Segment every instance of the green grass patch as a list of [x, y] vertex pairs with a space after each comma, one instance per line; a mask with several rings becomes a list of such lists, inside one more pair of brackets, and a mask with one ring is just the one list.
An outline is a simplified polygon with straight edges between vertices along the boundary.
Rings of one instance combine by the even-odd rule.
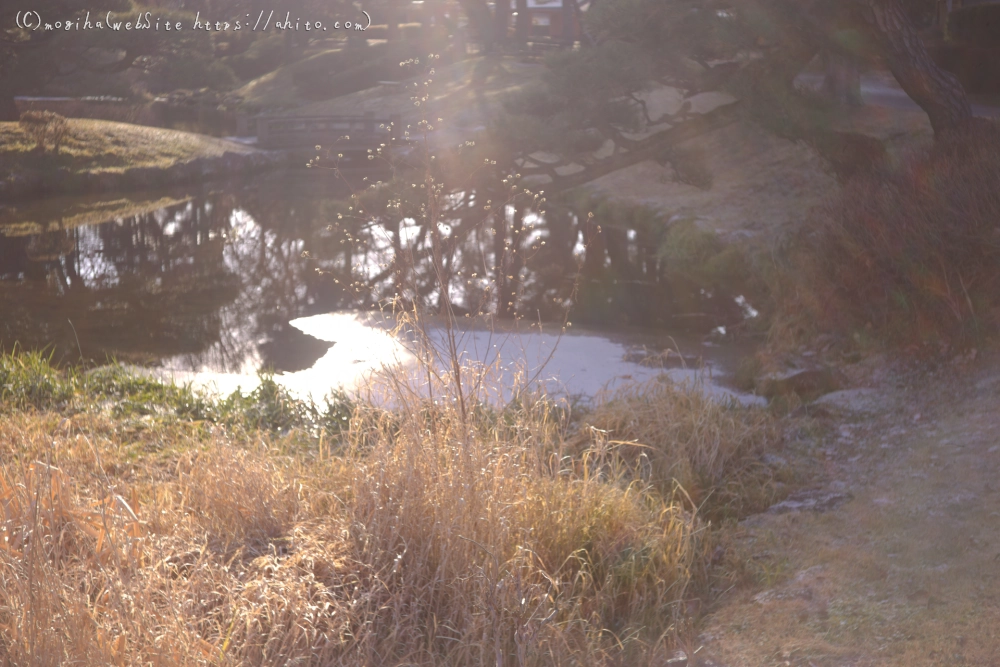
[[70, 415], [82, 412], [104, 412], [117, 419], [152, 418], [162, 421], [201, 421], [247, 431], [261, 431], [277, 434], [298, 431], [317, 438], [322, 434], [338, 436], [347, 426], [355, 404], [341, 391], [332, 392], [319, 403], [298, 399], [278, 384], [271, 375], [262, 374], [257, 388], [246, 394], [238, 391], [221, 398], [208, 395], [189, 386], [162, 382], [115, 363], [85, 371], [77, 366], [57, 370], [41, 352], [15, 352], [0, 355], [0, 412], [32, 410]]

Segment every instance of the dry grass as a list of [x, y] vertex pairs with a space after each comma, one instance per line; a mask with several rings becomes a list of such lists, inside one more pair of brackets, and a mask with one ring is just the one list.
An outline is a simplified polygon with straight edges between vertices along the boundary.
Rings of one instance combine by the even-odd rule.
[[765, 508], [775, 500], [775, 492], [765, 466], [760, 463], [761, 454], [780, 440], [776, 423], [767, 412], [721, 403], [694, 388], [679, 388], [657, 379], [647, 383], [629, 386], [603, 397], [587, 421], [591, 428], [590, 447], [617, 448], [636, 472], [665, 495], [688, 500], [701, 509], [702, 514], [717, 519], [742, 516]]
[[992, 333], [1000, 322], [1000, 304], [995, 296], [1000, 275], [997, 270], [998, 250], [996, 227], [1000, 206], [996, 185], [1000, 172], [1000, 124], [979, 118], [969, 126], [937, 141], [933, 148], [855, 178], [826, 207], [819, 224], [801, 244], [790, 266], [778, 339], [792, 339], [796, 331], [807, 336], [817, 330], [853, 330], [857, 339], [870, 338], [902, 344], [937, 340], [962, 341]]
[[[988, 353], [976, 359], [975, 367], [935, 374], [934, 381], [902, 390], [891, 382], [880, 385], [885, 412], [852, 422], [852, 441], [837, 444], [840, 461], [859, 458], [856, 467], [840, 469], [855, 499], [830, 512], [794, 512], [761, 516], [726, 534], [726, 560], [742, 558], [745, 572], [702, 629], [715, 639], [705, 649], [716, 664], [770, 667], [787, 663], [795, 667], [997, 665], [1000, 608], [990, 602], [1000, 597], [1000, 581], [994, 577], [1000, 526], [997, 522], [1000, 495], [981, 491], [994, 486], [998, 470], [992, 449], [1000, 416], [996, 409], [997, 393], [976, 382], [997, 373], [997, 355]], [[912, 429], [910, 416], [889, 407], [893, 405], [921, 406], [921, 426]], [[833, 465], [829, 459], [815, 464], [822, 469]]]
[[254, 149], [228, 141], [186, 132], [97, 120], [81, 119], [69, 119], [58, 153], [40, 153], [34, 150], [38, 142], [15, 122], [0, 122], [0, 177], [21, 169], [39, 169], [54, 173], [56, 169], [65, 168], [73, 172], [120, 172], [133, 167], [165, 168], [177, 163], [200, 157], [217, 157], [228, 151], [243, 153]]
[[19, 125], [20, 129], [35, 141], [37, 150], [44, 152], [47, 140], [53, 144], [53, 152], [58, 153], [61, 142], [68, 129], [66, 118], [56, 113], [45, 111], [28, 111], [21, 114]]
[[[706, 593], [714, 536], [691, 508], [663, 493], [624, 456], [599, 442], [569, 447], [566, 412], [544, 398], [523, 395], [504, 409], [490, 408], [467, 391], [467, 415], [450, 398], [461, 389], [442, 375], [442, 393], [435, 402], [400, 391], [392, 411], [359, 404], [343, 437], [335, 441], [232, 430], [202, 422], [125, 419], [90, 409], [72, 416], [17, 410], [0, 422], [0, 530], [0, 660], [3, 664], [240, 665], [333, 664], [356, 665], [660, 665], [690, 629], [685, 603]], [[742, 419], [700, 401], [691, 392], [651, 387], [615, 399], [638, 402], [633, 417], [644, 421], [668, 403], [681, 421], [687, 409], [695, 413], [676, 429], [663, 414], [651, 428], [684, 449], [664, 449], [657, 465], [671, 471], [670, 457], [683, 457], [693, 469], [724, 485], [735, 461], [758, 451], [766, 429], [729, 444]]]

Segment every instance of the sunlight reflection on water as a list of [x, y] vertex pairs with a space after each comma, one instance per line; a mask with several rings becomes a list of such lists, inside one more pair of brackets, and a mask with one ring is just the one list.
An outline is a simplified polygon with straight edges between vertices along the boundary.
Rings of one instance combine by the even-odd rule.
[[[456, 351], [468, 378], [483, 377], [483, 395], [490, 400], [509, 401], [513, 387], [527, 383], [556, 396], [592, 397], [603, 391], [634, 382], [646, 382], [663, 374], [674, 382], [696, 384], [707, 393], [723, 400], [734, 399], [744, 405], [765, 404], [764, 398], [736, 392], [713, 381], [713, 371], [718, 376], [718, 364], [707, 362], [699, 368], [657, 368], [626, 360], [627, 345], [600, 334], [575, 332], [560, 335], [556, 326], [547, 331], [471, 326], [456, 331]], [[393, 334], [394, 321], [376, 314], [339, 312], [294, 319], [291, 326], [310, 336], [333, 344], [309, 369], [274, 375], [277, 382], [299, 397], [319, 399], [337, 387], [355, 394], [380, 373], [393, 368], [419, 391], [427, 392], [426, 372], [419, 362], [419, 352], [413, 332]], [[227, 394], [238, 388], [247, 393], [258, 384], [257, 376], [247, 373], [196, 372], [164, 368], [155, 372], [160, 376]], [[447, 329], [438, 321], [424, 327], [438, 373], [447, 371]]]

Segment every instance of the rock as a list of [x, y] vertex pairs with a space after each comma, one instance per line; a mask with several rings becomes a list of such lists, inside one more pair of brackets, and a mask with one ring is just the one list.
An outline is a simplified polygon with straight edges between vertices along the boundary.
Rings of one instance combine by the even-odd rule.
[[773, 469], [780, 469], [788, 466], [788, 461], [782, 457], [772, 453], [765, 453], [762, 457], [761, 461], [767, 466]]
[[673, 667], [686, 667], [689, 663], [687, 654], [683, 651], [676, 651], [671, 658], [666, 661], [666, 665]]
[[692, 356], [684, 356], [673, 350], [669, 349], [661, 350], [651, 349], [644, 346], [629, 348], [623, 357], [624, 361], [654, 368], [697, 368], [701, 366], [702, 359]]
[[816, 399], [812, 405], [843, 411], [862, 413], [873, 413], [878, 411], [879, 405], [879, 395], [877, 391], [872, 389], [848, 389], [828, 393]]
[[716, 91], [708, 91], [695, 94], [684, 101], [690, 114], [706, 114], [720, 107], [735, 103], [737, 99], [728, 93]]
[[840, 389], [840, 383], [833, 370], [824, 368], [796, 369], [781, 373], [776, 373], [765, 376], [757, 380], [757, 392], [768, 398], [786, 395], [796, 394], [805, 399], [814, 398]]
[[976, 383], [976, 388], [980, 390], [989, 390], [994, 388], [1000, 385], [1000, 375], [995, 375], [988, 377], [981, 380]]
[[697, 663], [702, 667], [727, 667], [721, 663], [717, 662], [710, 658], [706, 657], [701, 657]]
[[230, 151], [225, 151], [218, 161], [219, 166], [225, 173], [237, 173], [248, 170], [249, 165], [249, 160], [244, 159], [243, 155]]
[[808, 490], [792, 494], [789, 498], [770, 507], [767, 511], [772, 514], [782, 514], [797, 511], [807, 511], [820, 512], [831, 511], [853, 498], [852, 494], [846, 491]]

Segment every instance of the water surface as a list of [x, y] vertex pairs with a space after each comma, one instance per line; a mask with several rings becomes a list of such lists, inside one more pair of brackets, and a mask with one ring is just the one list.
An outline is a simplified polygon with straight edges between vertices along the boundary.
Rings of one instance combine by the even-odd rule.
[[[167, 376], [228, 389], [253, 386], [261, 370], [275, 372], [279, 381], [301, 394], [321, 395], [334, 386], [353, 387], [370, 372], [389, 363], [413, 364], [412, 351], [388, 333], [389, 325], [364, 313], [384, 312], [392, 299], [425, 312], [439, 312], [448, 302], [462, 323], [461, 354], [466, 362], [492, 364], [499, 352], [510, 374], [516, 367], [555, 390], [590, 395], [610, 383], [651, 378], [659, 371], [637, 363], [636, 348], [655, 352], [675, 346], [720, 373], [730, 349], [705, 346], [703, 336], [713, 328], [739, 322], [744, 312], [730, 299], [695, 291], [687, 294], [664, 282], [658, 258], [641, 230], [600, 230], [566, 212], [544, 216], [529, 211], [486, 219], [474, 191], [451, 193], [436, 234], [404, 214], [359, 215], [349, 189], [327, 172], [299, 170], [238, 184], [195, 187], [177, 191], [116, 197], [56, 199], [0, 209], [0, 345], [47, 350], [58, 363], [104, 363], [110, 359], [156, 369]], [[430, 259], [440, 255], [448, 287], [446, 300]], [[566, 335], [558, 335], [566, 319], [574, 321]], [[431, 339], [441, 335], [441, 326], [430, 327]], [[498, 384], [514, 381], [500, 374]], [[671, 369], [678, 377], [691, 370]]]

